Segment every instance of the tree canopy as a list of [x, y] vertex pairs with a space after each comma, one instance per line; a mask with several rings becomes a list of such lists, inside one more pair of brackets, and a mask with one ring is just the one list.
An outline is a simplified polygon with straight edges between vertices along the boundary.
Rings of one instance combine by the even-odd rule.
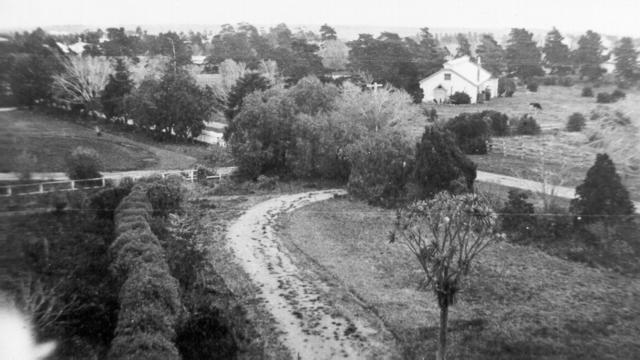
[[543, 75], [544, 73], [541, 67], [541, 54], [533, 38], [533, 34], [522, 28], [512, 28], [506, 50], [506, 57], [507, 69], [510, 74], [526, 79], [536, 76]]

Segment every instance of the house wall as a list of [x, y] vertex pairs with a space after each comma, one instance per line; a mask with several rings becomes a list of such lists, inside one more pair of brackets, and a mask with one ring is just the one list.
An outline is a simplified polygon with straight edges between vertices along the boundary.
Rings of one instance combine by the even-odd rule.
[[481, 91], [488, 87], [490, 87], [489, 88], [491, 92], [491, 97], [492, 99], [498, 96], [498, 79], [491, 79], [483, 83], [481, 87]]
[[[466, 92], [471, 98], [471, 102], [475, 104], [477, 97], [477, 88], [466, 80], [455, 73], [444, 70], [441, 70], [433, 76], [421, 82], [420, 85], [424, 93], [423, 102], [434, 102], [434, 90], [438, 85], [442, 85], [446, 91], [448, 96], [449, 96], [456, 92]], [[451, 73], [451, 80], [445, 80], [445, 73]], [[495, 90], [492, 89], [492, 94], [497, 91], [497, 84]]]

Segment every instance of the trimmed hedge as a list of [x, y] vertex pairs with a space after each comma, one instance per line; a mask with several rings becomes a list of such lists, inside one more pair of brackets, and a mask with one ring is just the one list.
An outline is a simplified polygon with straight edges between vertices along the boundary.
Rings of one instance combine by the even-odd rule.
[[[109, 250], [112, 257], [110, 269], [122, 284], [119, 296], [120, 309], [114, 338], [108, 355], [109, 359], [117, 360], [140, 359], [181, 359], [174, 342], [176, 335], [176, 326], [182, 306], [179, 293], [179, 282], [170, 274], [163, 247], [151, 229], [150, 223], [153, 214], [166, 216], [170, 210], [176, 209], [182, 199], [180, 190], [171, 183], [153, 179], [155, 181], [135, 185], [117, 207], [114, 215], [116, 239], [110, 246]], [[154, 208], [152, 204], [156, 204], [158, 209]]]

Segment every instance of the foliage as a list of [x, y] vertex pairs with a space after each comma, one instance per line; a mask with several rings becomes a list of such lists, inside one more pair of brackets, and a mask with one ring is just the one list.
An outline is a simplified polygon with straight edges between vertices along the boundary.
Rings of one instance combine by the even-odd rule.
[[527, 84], [527, 90], [531, 92], [537, 92], [539, 86], [538, 82], [534, 81], [529, 81]]
[[617, 80], [621, 83], [628, 84], [632, 84], [636, 82], [638, 78], [638, 70], [639, 72], [637, 61], [638, 53], [635, 49], [633, 39], [629, 37], [622, 37], [613, 52], [615, 59], [615, 71]]
[[419, 41], [409, 38], [401, 39], [399, 35], [394, 33], [383, 32], [376, 38], [369, 34], [362, 34], [355, 40], [347, 44], [351, 49], [349, 53], [350, 69], [357, 71], [363, 71], [371, 75], [374, 81], [386, 83], [406, 91], [413, 97], [414, 102], [419, 103], [423, 95], [417, 81], [437, 71], [444, 62], [444, 54], [437, 41], [427, 28], [422, 28], [419, 37]]
[[530, 233], [535, 225], [534, 211], [534, 207], [532, 203], [527, 202], [529, 195], [527, 192], [513, 189], [508, 192], [508, 199], [504, 206], [500, 211], [501, 229], [507, 233], [515, 233], [517, 237]]
[[293, 127], [295, 120], [295, 105], [292, 99], [288, 97], [284, 90], [269, 90], [265, 92], [256, 92], [248, 96], [244, 101], [244, 106], [240, 112], [234, 119], [226, 131], [227, 141], [234, 157], [238, 162], [239, 171], [248, 177], [254, 179], [262, 173], [289, 173], [289, 167], [287, 161], [288, 155], [292, 149]]
[[583, 114], [576, 112], [569, 116], [568, 121], [566, 126], [566, 130], [572, 132], [577, 132], [581, 131], [584, 127], [586, 123], [586, 120]]
[[500, 77], [502, 78], [499, 78], [498, 89], [498, 96], [502, 96], [504, 94], [505, 97], [512, 97], [516, 90], [516, 85], [513, 79], [504, 77]]
[[299, 80], [296, 85], [291, 88], [289, 95], [293, 100], [296, 106], [298, 112], [310, 115], [316, 115], [321, 112], [327, 113], [333, 110], [340, 90], [335, 86], [330, 84], [324, 85], [316, 76], [308, 76]]
[[537, 135], [541, 133], [541, 129], [536, 120], [536, 119], [529, 115], [525, 114], [519, 119], [515, 123], [515, 129], [514, 133], [518, 135]]
[[464, 278], [468, 275], [474, 260], [484, 249], [497, 239], [496, 226], [497, 215], [475, 194], [453, 195], [446, 192], [440, 192], [431, 200], [413, 203], [405, 209], [398, 211], [390, 238], [392, 243], [398, 241], [407, 247], [416, 258], [424, 271], [428, 285], [435, 294], [441, 311], [440, 315], [439, 358], [446, 359], [447, 345], [448, 308], [456, 303], [456, 298], [463, 285]]
[[153, 132], [157, 139], [164, 139], [174, 136], [184, 139], [198, 137], [205, 127], [204, 123], [208, 118], [216, 104], [211, 88], [201, 89], [190, 75], [182, 70], [174, 71], [168, 67], [160, 80], [144, 80], [128, 102], [131, 113], [136, 122], [137, 126]]
[[592, 97], [594, 96], [592, 88], [587, 86], [582, 89], [581, 96], [584, 97]]
[[487, 154], [487, 142], [490, 137], [490, 131], [489, 124], [485, 121], [483, 113], [462, 113], [449, 120], [445, 125], [445, 129], [451, 132], [456, 137], [456, 142], [462, 151], [466, 154]]
[[345, 43], [340, 40], [326, 40], [320, 45], [320, 49], [317, 54], [322, 58], [322, 64], [325, 68], [335, 70], [345, 70], [349, 62], [349, 47]]
[[230, 122], [230, 125], [225, 132], [225, 141], [229, 141], [230, 136], [226, 134], [233, 131], [233, 119], [242, 109], [244, 99], [249, 95], [257, 91], [266, 91], [270, 86], [269, 80], [257, 73], [248, 73], [237, 80], [236, 84], [231, 88], [226, 105], [225, 115]]
[[476, 165], [466, 157], [456, 144], [452, 134], [435, 126], [427, 126], [421, 140], [416, 146], [415, 157], [415, 163], [413, 175], [413, 182], [418, 186], [419, 198], [429, 198], [441, 191], [446, 190], [450, 192], [471, 191], [476, 175]]
[[599, 103], [604, 103], [602, 104], [610, 103], [614, 102], [614, 101], [610, 94], [605, 92], [601, 92], [597, 94], [596, 98], [596, 102]]
[[591, 223], [600, 220], [609, 225], [619, 221], [620, 216], [630, 215], [634, 213], [634, 205], [629, 197], [629, 193], [622, 183], [614, 164], [607, 154], [598, 154], [595, 163], [587, 172], [584, 182], [576, 187], [576, 198], [572, 200], [570, 210], [572, 213], [580, 216], [583, 223]]
[[464, 92], [455, 92], [455, 93], [451, 95], [449, 99], [451, 103], [456, 105], [465, 104], [469, 104], [471, 103], [471, 99], [469, 95]]
[[506, 60], [508, 72], [523, 79], [528, 79], [534, 76], [544, 75], [544, 73], [541, 67], [541, 54], [533, 38], [533, 34], [524, 29], [512, 28], [510, 34], [506, 49]]
[[506, 68], [505, 57], [505, 51], [498, 43], [491, 34], [483, 34], [479, 45], [477, 46], [476, 51], [477, 56], [481, 58], [482, 67], [489, 71], [494, 77], [498, 77], [503, 74]]
[[354, 196], [366, 200], [371, 204], [390, 207], [402, 202], [406, 199], [406, 185], [411, 175], [413, 159], [411, 144], [400, 133], [380, 131], [366, 137], [355, 143], [347, 148], [347, 156], [351, 169], [348, 182], [348, 191]]
[[145, 191], [153, 210], [153, 216], [158, 216], [166, 218], [170, 213], [174, 213], [180, 210], [181, 204], [183, 200], [183, 189], [180, 177], [170, 177], [163, 179], [155, 179], [144, 185]]
[[126, 110], [125, 101], [126, 96], [131, 93], [134, 88], [134, 83], [125, 61], [120, 58], [116, 58], [115, 73], [109, 75], [109, 79], [104, 88], [101, 98], [102, 109], [107, 118], [110, 118], [124, 115]]
[[510, 131], [509, 126], [509, 118], [507, 114], [501, 113], [497, 111], [491, 110], [485, 110], [480, 113], [481, 117], [488, 123], [491, 135], [494, 136], [505, 136], [509, 135]]
[[101, 162], [98, 154], [94, 149], [82, 147], [76, 147], [67, 158], [67, 174], [71, 180], [89, 179], [100, 178], [101, 176], [100, 172], [102, 168]]
[[597, 33], [590, 30], [578, 40], [578, 47], [572, 54], [572, 59], [578, 68], [578, 72], [581, 78], [586, 77], [592, 81], [599, 79], [606, 71], [605, 69], [599, 66], [610, 57], [607, 55], [601, 55], [604, 53], [605, 49], [601, 41], [601, 36]]
[[59, 100], [68, 104], [76, 106], [80, 106], [87, 111], [96, 110], [100, 109], [100, 100], [103, 91], [109, 80], [112, 70], [111, 64], [108, 59], [101, 57], [95, 57], [85, 56], [83, 57], [76, 56], [68, 58], [62, 62], [63, 66], [63, 71], [59, 74], [54, 76], [52, 85], [54, 89], [55, 97]]
[[615, 89], [611, 94], [611, 99], [615, 102], [626, 97], [626, 93], [619, 89]]
[[544, 55], [544, 65], [551, 70], [551, 74], [564, 75], [571, 71], [570, 54], [568, 46], [563, 43], [564, 38], [558, 30], [554, 27], [546, 36], [544, 46], [542, 50]]
[[456, 34], [456, 40], [458, 44], [455, 57], [457, 58], [465, 56], [467, 56], [471, 57], [471, 46], [469, 42], [469, 40], [464, 34], [460, 33]]
[[327, 41], [336, 40], [337, 38], [337, 34], [334, 28], [326, 24], [325, 24], [320, 27], [321, 40], [323, 41]]
[[116, 336], [113, 341], [107, 358], [111, 360], [179, 360], [180, 356], [176, 347], [170, 340], [160, 334], [154, 333], [145, 333], [144, 332], [130, 335]]
[[131, 190], [129, 186], [122, 184], [117, 187], [113, 187], [102, 189], [90, 197], [88, 207], [95, 217], [101, 219], [113, 220], [114, 213], [115, 209], [124, 197], [128, 195]]

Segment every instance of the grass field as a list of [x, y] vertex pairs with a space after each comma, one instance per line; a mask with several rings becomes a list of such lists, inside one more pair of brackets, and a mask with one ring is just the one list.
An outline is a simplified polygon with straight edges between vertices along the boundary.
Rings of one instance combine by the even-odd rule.
[[[451, 359], [640, 359], [640, 280], [594, 269], [554, 257], [529, 247], [501, 243], [488, 248], [479, 258], [457, 303], [450, 312]], [[399, 244], [389, 244], [387, 236], [395, 213], [344, 199], [338, 199], [312, 205], [297, 211], [283, 219], [281, 232], [286, 246], [295, 253], [310, 259], [309, 265], [348, 289], [375, 312], [395, 335], [407, 359], [433, 359], [436, 347], [439, 312], [433, 294], [421, 284], [422, 274], [413, 256]]]
[[106, 133], [98, 137], [89, 120], [82, 124], [62, 120], [56, 117], [38, 112], [15, 110], [17, 111], [0, 112], [0, 172], [10, 172], [16, 169], [16, 157], [25, 151], [36, 158], [37, 163], [36, 170], [42, 172], [65, 171], [65, 158], [76, 146], [84, 146], [93, 148], [99, 153], [105, 171], [116, 171], [146, 169], [174, 169], [187, 168], [195, 163], [196, 159], [179, 150], [177, 146], [172, 149], [164, 149], [146, 142], [140, 142], [132, 138]]
[[[529, 92], [521, 86], [512, 98], [495, 98], [483, 104], [461, 105], [424, 105], [428, 108], [435, 108], [441, 120], [445, 120], [464, 112], [476, 112], [486, 110], [494, 110], [508, 114], [512, 118], [517, 118], [525, 114], [534, 116], [542, 128], [544, 134], [537, 136], [522, 136], [493, 139], [498, 144], [503, 140], [513, 146], [523, 145], [528, 155], [521, 159], [516, 153], [505, 156], [494, 154], [482, 156], [469, 156], [477, 163], [480, 170], [540, 181], [541, 175], [538, 169], [541, 165], [540, 154], [544, 152], [546, 168], [562, 176], [563, 186], [576, 186], [583, 181], [587, 171], [595, 159], [595, 154], [601, 150], [592, 148], [587, 145], [589, 139], [585, 133], [568, 133], [564, 131], [568, 117], [575, 112], [580, 112], [588, 119], [591, 111], [603, 104], [597, 104], [594, 97], [580, 97], [584, 83], [570, 87], [554, 86], [540, 86], [538, 92]], [[626, 98], [606, 106], [615, 111], [620, 111], [629, 116], [636, 126], [640, 128], [640, 90], [628, 89]], [[635, 201], [640, 199], [640, 180], [636, 177], [625, 178], [625, 183]], [[420, 136], [424, 129], [420, 123], [408, 128], [412, 135]], [[540, 103], [543, 111], [532, 111], [528, 104], [532, 102]], [[594, 93], [612, 91], [614, 87], [607, 86], [593, 89]], [[593, 122], [587, 120], [587, 127], [594, 126]], [[621, 169], [617, 171], [622, 174]]]

